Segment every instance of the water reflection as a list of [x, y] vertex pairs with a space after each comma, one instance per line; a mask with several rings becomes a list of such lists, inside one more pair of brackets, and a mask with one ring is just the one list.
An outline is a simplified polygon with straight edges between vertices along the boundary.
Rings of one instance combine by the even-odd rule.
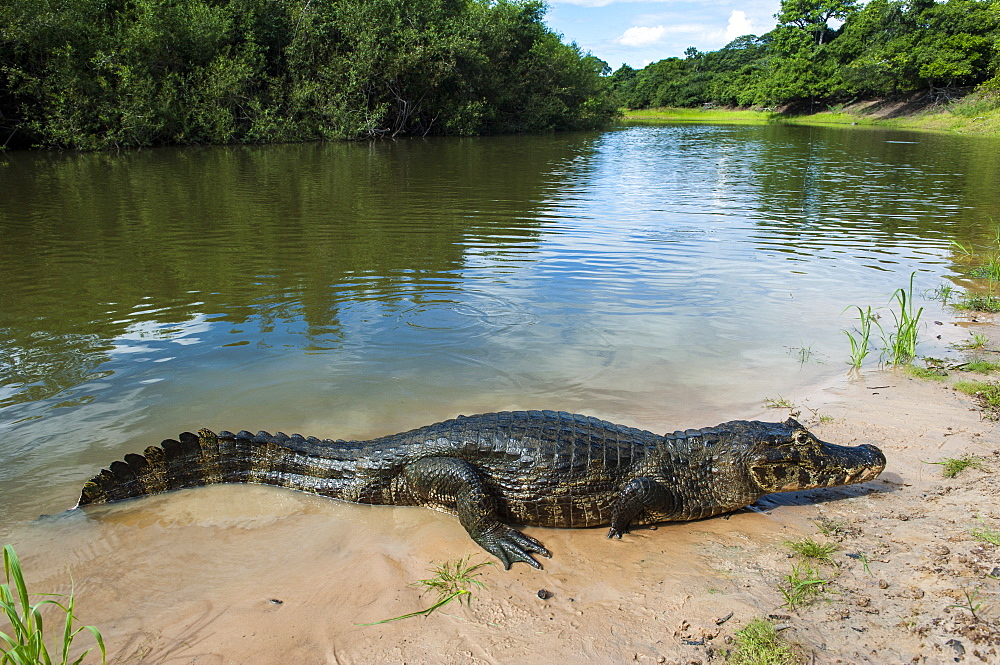
[[[1000, 202], [988, 176], [999, 168], [997, 144], [956, 137], [793, 127], [654, 126], [576, 135], [171, 150], [83, 155], [10, 153], [0, 169], [6, 196], [0, 199], [0, 431], [0, 480], [6, 485], [0, 525], [71, 503], [80, 483], [96, 466], [186, 427], [263, 428], [339, 437], [365, 436], [413, 427], [462, 412], [543, 406], [582, 411], [656, 429], [698, 426], [756, 412], [764, 396], [803, 390], [842, 373], [844, 308], [853, 303], [880, 305], [917, 270], [919, 290], [957, 273], [948, 243], [983, 241], [990, 217], [1000, 220]], [[790, 349], [808, 348], [827, 363], [798, 363]]]
[[[523, 259], [537, 238], [538, 201], [545, 195], [547, 172], [586, 153], [590, 142], [583, 136], [576, 142], [547, 142], [554, 149], [520, 152], [514, 142], [490, 151], [473, 148], [469, 142], [347, 144], [143, 152], [121, 155], [14, 155], [4, 174], [7, 191], [19, 193], [0, 208], [4, 228], [3, 261], [8, 267], [3, 299], [3, 355], [12, 369], [4, 372], [4, 405], [49, 397], [85, 379], [123, 345], [108, 341], [154, 337], [178, 339], [180, 322], [188, 334], [195, 319], [242, 337], [226, 343], [334, 349], [343, 343], [342, 310], [375, 303], [385, 307], [410, 307], [428, 288], [440, 293], [459, 287], [468, 245], [497, 248]], [[517, 168], [493, 161], [511, 151], [517, 153]]]

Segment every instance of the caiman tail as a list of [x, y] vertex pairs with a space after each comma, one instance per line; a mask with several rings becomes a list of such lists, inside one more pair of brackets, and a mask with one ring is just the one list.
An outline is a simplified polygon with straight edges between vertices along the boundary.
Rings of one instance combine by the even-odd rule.
[[[350, 461], [358, 453], [349, 443], [325, 441], [293, 435], [241, 432], [235, 434], [225, 431], [218, 434], [204, 428], [196, 434], [185, 432], [177, 440], [167, 439], [158, 446], [149, 446], [142, 455], [132, 453], [117, 461], [85, 484], [78, 505], [97, 504], [211, 484], [232, 483], [252, 483], [273, 485], [340, 498], [345, 485], [354, 478], [354, 464]], [[316, 453], [317, 444], [335, 444], [343, 459], [331, 458], [328, 451], [325, 457]]]

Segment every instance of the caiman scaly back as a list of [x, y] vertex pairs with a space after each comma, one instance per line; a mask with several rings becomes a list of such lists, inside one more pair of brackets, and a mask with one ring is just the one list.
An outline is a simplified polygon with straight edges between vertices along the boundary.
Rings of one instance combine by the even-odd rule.
[[200, 430], [197, 435], [189, 432], [115, 462], [85, 485], [79, 505], [97, 504], [214, 483], [257, 483], [291, 488], [356, 503], [423, 506], [455, 514], [474, 541], [501, 560], [508, 569], [515, 560], [541, 567], [531, 554], [551, 555], [538, 541], [512, 528], [508, 523], [547, 527], [590, 527], [610, 524], [609, 537], [621, 537], [633, 525], [697, 519], [737, 510], [770, 493], [865, 482], [878, 476], [885, 467], [885, 456], [873, 445], [846, 447], [822, 442], [791, 418], [785, 422], [731, 421], [714, 427], [660, 435], [586, 416], [552, 411], [526, 411], [464, 416], [406, 432], [365, 441], [322, 440], [298, 435]]

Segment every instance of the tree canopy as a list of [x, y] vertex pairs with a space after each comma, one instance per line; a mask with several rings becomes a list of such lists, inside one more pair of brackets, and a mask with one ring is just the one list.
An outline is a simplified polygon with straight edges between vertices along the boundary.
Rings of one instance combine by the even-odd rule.
[[977, 85], [1000, 93], [1000, 0], [869, 0], [863, 7], [855, 0], [783, 0], [775, 28], [765, 35], [743, 35], [718, 51], [703, 53], [688, 48], [685, 59], [667, 58], [639, 70], [624, 67], [610, 76], [618, 101], [628, 108], [707, 104], [772, 106], [812, 99], [843, 100], [864, 96], [887, 96], [925, 91], [941, 97]]
[[14, 137], [13, 143], [91, 149], [169, 144], [291, 141], [404, 135], [497, 133], [598, 127], [614, 116], [616, 108], [608, 93], [607, 64], [564, 42], [543, 24], [544, 6], [540, 0], [5, 0], [0, 5], [0, 145]]

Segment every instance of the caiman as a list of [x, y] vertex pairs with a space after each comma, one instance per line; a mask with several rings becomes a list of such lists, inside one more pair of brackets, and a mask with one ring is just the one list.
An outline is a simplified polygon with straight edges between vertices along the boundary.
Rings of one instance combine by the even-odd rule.
[[740, 509], [768, 494], [864, 482], [876, 478], [885, 467], [885, 455], [874, 445], [847, 447], [822, 442], [792, 418], [782, 423], [731, 421], [715, 426], [660, 435], [586, 416], [552, 411], [526, 411], [464, 416], [409, 431], [366, 441], [322, 440], [298, 435], [200, 430], [197, 435], [189, 432], [113, 463], [84, 486], [79, 505], [97, 504], [214, 483], [258, 483], [290, 488], [357, 503], [427, 507], [455, 514], [473, 540], [508, 567], [517, 560], [541, 568], [532, 555], [551, 556], [541, 543], [507, 524], [571, 528], [610, 525], [609, 537], [621, 537], [633, 525], [700, 519]]

